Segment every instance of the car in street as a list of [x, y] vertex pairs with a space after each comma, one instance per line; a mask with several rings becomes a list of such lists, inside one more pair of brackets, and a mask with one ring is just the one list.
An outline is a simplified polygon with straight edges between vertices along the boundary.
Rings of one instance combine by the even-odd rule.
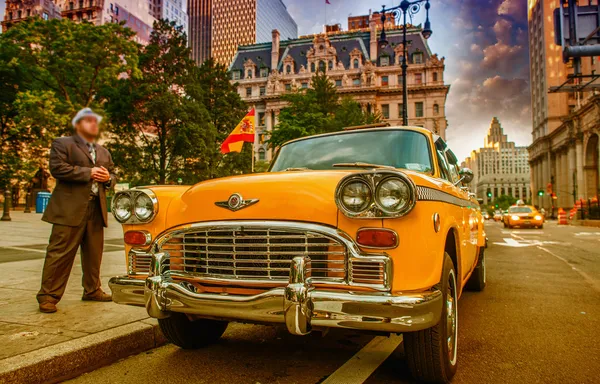
[[267, 173], [236, 176], [204, 181], [193, 186], [149, 186], [119, 192], [113, 197], [112, 213], [123, 226], [128, 274], [112, 278], [109, 283], [116, 303], [143, 306], [151, 317], [157, 318], [164, 335], [175, 345], [188, 349], [204, 347], [218, 341], [230, 322], [284, 325], [295, 336], [336, 327], [379, 334], [404, 334], [404, 348], [412, 375], [419, 381], [449, 382], [457, 370], [458, 301], [464, 289], [483, 290], [486, 284], [485, 235], [479, 204], [465, 186], [474, 178], [471, 170], [458, 168], [459, 162], [442, 138], [420, 127], [357, 127], [338, 132], [302, 138], [281, 145]]
[[543, 228], [544, 218], [542, 214], [538, 212], [536, 208], [532, 206], [522, 205], [512, 205], [502, 219], [505, 228], [513, 228], [517, 227], [522, 228]]
[[494, 214], [493, 219], [498, 222], [501, 221], [502, 221], [503, 214], [502, 211], [495, 211]]
[[484, 220], [489, 220], [491, 218], [488, 212], [486, 210], [482, 215]]

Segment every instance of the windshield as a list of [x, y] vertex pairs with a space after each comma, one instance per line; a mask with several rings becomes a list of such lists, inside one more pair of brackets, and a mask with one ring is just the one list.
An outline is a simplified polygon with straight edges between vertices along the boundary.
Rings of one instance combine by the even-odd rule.
[[530, 213], [532, 212], [531, 208], [527, 207], [511, 207], [509, 210], [510, 213]]
[[377, 130], [375, 131], [355, 131], [334, 135], [311, 138], [294, 142], [283, 146], [272, 165], [271, 172], [284, 171], [288, 169], [306, 168], [312, 170], [321, 170], [340, 169], [334, 165], [361, 163], [380, 165], [428, 173], [432, 171], [429, 146], [425, 135], [416, 131], [396, 130]]

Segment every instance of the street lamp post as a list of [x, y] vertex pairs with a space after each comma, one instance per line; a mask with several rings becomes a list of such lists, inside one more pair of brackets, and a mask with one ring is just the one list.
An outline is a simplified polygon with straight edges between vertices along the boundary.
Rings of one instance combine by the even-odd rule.
[[426, 20], [422, 32], [423, 38], [428, 39], [432, 33], [429, 17], [429, 13], [430, 5], [429, 0], [402, 0], [399, 6], [386, 9], [384, 4], [381, 11], [382, 30], [379, 42], [380, 47], [384, 49], [388, 46], [388, 42], [386, 38], [385, 26], [385, 22], [387, 18], [386, 14], [390, 14], [395, 19], [399, 22], [401, 17], [403, 18], [402, 22], [403, 26], [403, 54], [401, 66], [402, 70], [403, 90], [403, 109], [402, 113], [404, 126], [408, 126], [408, 108], [407, 85], [407, 57], [408, 53], [407, 46], [407, 16], [409, 16], [412, 24], [412, 17], [419, 12], [423, 3], [426, 11]]

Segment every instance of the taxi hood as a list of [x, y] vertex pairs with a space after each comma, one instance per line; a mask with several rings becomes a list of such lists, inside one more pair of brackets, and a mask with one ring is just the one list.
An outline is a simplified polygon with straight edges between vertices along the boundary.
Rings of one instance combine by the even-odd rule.
[[[204, 181], [190, 188], [170, 204], [166, 218], [166, 228], [178, 225], [196, 222], [230, 220], [278, 220], [316, 222], [333, 226], [337, 226], [337, 207], [334, 200], [335, 190], [341, 178], [355, 171], [351, 170], [333, 170], [325, 171], [287, 172], [267, 173], [237, 176]], [[239, 194], [243, 200], [259, 200], [236, 211], [224, 206], [233, 194]]]

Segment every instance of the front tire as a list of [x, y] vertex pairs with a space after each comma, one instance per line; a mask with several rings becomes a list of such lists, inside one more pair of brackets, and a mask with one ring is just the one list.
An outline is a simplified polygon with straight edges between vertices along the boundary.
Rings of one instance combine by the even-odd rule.
[[445, 252], [443, 270], [441, 282], [437, 286], [442, 292], [444, 296], [441, 320], [438, 324], [431, 328], [420, 331], [405, 333], [404, 338], [405, 350], [410, 371], [415, 379], [421, 381], [440, 383], [449, 383], [456, 372], [457, 367], [458, 303], [458, 289], [456, 271], [453, 263], [449, 255]]
[[482, 247], [479, 251], [479, 259], [477, 265], [474, 270], [465, 287], [469, 290], [478, 292], [483, 291], [486, 285], [486, 266], [484, 249]]
[[228, 322], [205, 319], [201, 319], [193, 321], [188, 318], [184, 313], [172, 313], [170, 317], [158, 320], [160, 328], [167, 339], [172, 343], [184, 349], [198, 349], [215, 343], [222, 335], [228, 326]]

